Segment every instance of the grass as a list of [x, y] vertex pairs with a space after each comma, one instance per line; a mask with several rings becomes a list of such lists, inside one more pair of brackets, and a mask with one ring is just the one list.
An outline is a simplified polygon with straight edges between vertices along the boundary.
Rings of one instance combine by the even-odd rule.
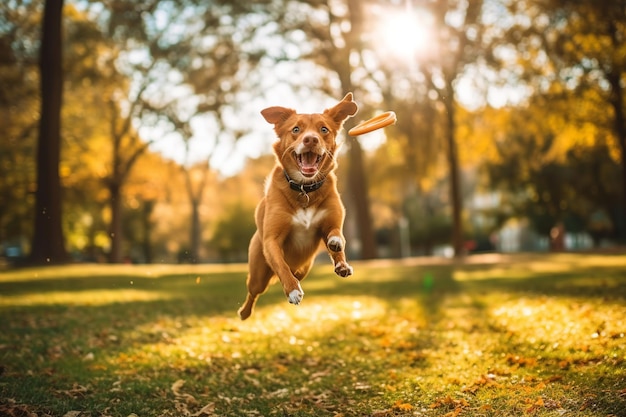
[[250, 319], [242, 323], [235, 314], [244, 297], [245, 265], [165, 266], [102, 266], [80, 265], [0, 272], [0, 415], [19, 416], [318, 416], [626, 416], [626, 255], [559, 254], [555, 255], [477, 255], [460, 262], [425, 259], [353, 263], [357, 275], [344, 280], [333, 275], [330, 265], [320, 262], [303, 284], [306, 295], [301, 306], [289, 306], [278, 286], [270, 287]]

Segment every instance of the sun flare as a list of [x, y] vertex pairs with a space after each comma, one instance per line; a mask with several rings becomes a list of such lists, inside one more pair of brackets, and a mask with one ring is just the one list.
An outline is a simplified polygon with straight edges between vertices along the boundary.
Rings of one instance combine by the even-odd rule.
[[415, 10], [402, 10], [404, 11], [389, 12], [385, 13], [381, 19], [378, 31], [383, 50], [387, 51], [397, 56], [404, 56], [409, 59], [417, 57], [425, 53], [432, 45], [432, 31], [429, 22], [428, 16], [424, 13], [419, 13]]

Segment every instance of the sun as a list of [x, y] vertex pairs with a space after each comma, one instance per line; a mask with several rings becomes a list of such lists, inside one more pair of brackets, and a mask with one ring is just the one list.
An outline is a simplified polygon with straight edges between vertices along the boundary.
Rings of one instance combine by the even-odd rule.
[[411, 9], [406, 9], [401, 11], [387, 11], [382, 14], [377, 32], [379, 41], [383, 50], [400, 57], [406, 57], [406, 59], [414, 59], [424, 55], [432, 47], [433, 31], [427, 13]]

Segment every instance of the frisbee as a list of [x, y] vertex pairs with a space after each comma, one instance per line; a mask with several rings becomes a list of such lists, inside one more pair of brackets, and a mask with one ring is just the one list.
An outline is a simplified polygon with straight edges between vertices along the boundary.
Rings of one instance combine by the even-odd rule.
[[373, 131], [396, 123], [397, 119], [396, 115], [393, 111], [389, 111], [383, 113], [368, 120], [362, 122], [348, 131], [348, 134], [352, 136], [356, 136], [372, 132]]

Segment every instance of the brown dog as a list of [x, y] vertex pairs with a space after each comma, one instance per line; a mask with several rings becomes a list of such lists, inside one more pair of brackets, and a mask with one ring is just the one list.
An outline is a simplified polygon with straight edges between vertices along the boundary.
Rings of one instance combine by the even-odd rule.
[[272, 124], [279, 140], [273, 145], [277, 163], [267, 180], [265, 196], [257, 206], [255, 217], [257, 229], [249, 244], [249, 273], [247, 279], [248, 294], [245, 303], [238, 311], [242, 320], [247, 319], [251, 314], [257, 298], [266, 291], [273, 276], [278, 278], [290, 303], [297, 305], [301, 302], [304, 294], [300, 282], [306, 277], [323, 240], [332, 259], [337, 276], [346, 277], [352, 274], [353, 268], [347, 263], [344, 251], [345, 241], [342, 231], [345, 212], [338, 193], [335, 174], [337, 145], [336, 137], [346, 119], [357, 112], [358, 106], [353, 100], [352, 93], [348, 93], [341, 102], [319, 114], [298, 114], [295, 110], [282, 107], [269, 107], [261, 112], [266, 121]]

